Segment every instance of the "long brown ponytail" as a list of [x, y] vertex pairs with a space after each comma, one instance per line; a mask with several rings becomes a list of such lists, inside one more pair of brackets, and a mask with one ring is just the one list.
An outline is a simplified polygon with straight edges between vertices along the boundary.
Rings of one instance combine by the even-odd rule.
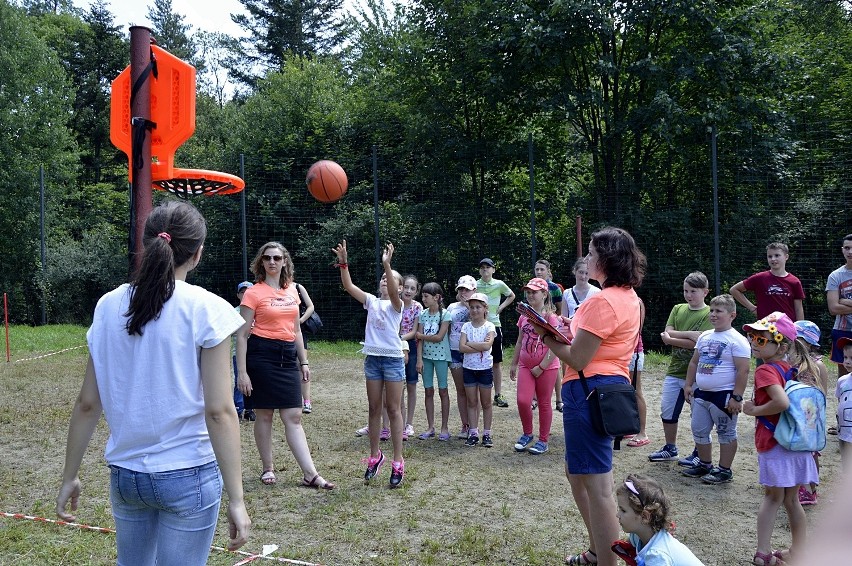
[[142, 335], [144, 326], [149, 322], [158, 318], [164, 305], [173, 294], [175, 287], [175, 268], [189, 261], [204, 242], [207, 232], [205, 220], [195, 207], [186, 202], [174, 201], [166, 201], [152, 211], [146, 222], [143, 237], [144, 252], [138, 269], [134, 275], [131, 285], [131, 297], [129, 306], [125, 316], [129, 317], [126, 326], [129, 335]]

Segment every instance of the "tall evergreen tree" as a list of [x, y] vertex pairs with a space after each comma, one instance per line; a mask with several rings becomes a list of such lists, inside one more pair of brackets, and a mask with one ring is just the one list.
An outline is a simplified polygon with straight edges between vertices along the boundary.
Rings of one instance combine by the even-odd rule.
[[238, 56], [229, 69], [238, 80], [254, 86], [258, 77], [265, 75], [267, 71], [282, 69], [288, 56], [309, 57], [331, 53], [343, 43], [346, 37], [344, 21], [340, 12], [344, 0], [240, 0], [248, 14], [234, 14], [231, 19], [247, 32], [247, 36], [239, 41]]
[[158, 45], [177, 57], [192, 64], [198, 69], [203, 63], [203, 59], [197, 56], [198, 48], [190, 38], [191, 25], [184, 23], [184, 16], [175, 12], [173, 8], [172, 0], [154, 0], [154, 5], [148, 7], [148, 17], [152, 24], [152, 31]]
[[83, 17], [86, 27], [79, 30], [73, 39], [74, 49], [70, 52], [68, 64], [70, 75], [76, 90], [72, 126], [81, 149], [84, 174], [90, 182], [100, 182], [103, 167], [117, 164], [121, 161], [118, 152], [110, 142], [109, 133], [111, 82], [129, 63], [129, 43], [122, 35], [120, 27], [114, 24], [114, 17], [103, 0], [98, 0]]

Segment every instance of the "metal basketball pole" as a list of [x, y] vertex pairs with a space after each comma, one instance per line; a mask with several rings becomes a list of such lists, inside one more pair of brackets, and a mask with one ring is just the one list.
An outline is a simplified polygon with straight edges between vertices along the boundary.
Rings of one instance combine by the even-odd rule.
[[130, 160], [132, 174], [131, 195], [130, 242], [129, 251], [131, 272], [135, 272], [141, 260], [143, 249], [144, 224], [152, 210], [151, 139], [150, 121], [151, 117], [150, 97], [151, 63], [151, 29], [141, 26], [130, 26], [131, 60], [131, 95], [130, 108], [134, 134], [138, 130], [144, 131], [144, 136], [132, 135], [132, 156]]

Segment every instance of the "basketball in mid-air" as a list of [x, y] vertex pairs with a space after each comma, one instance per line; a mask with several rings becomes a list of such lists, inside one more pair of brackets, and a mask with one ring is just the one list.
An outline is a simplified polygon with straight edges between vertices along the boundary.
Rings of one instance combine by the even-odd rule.
[[320, 160], [315, 163], [309, 168], [306, 178], [306, 182], [308, 190], [314, 198], [323, 203], [332, 203], [337, 201], [346, 193], [348, 186], [348, 181], [347, 176], [343, 168], [335, 162], [330, 160]]

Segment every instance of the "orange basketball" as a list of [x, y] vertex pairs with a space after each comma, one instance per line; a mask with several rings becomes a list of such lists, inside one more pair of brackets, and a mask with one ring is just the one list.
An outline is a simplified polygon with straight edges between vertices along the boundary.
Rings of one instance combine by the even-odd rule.
[[320, 202], [329, 203], [335, 202], [341, 198], [346, 192], [348, 187], [348, 181], [347, 176], [343, 168], [335, 162], [330, 160], [322, 160], [313, 164], [309, 169], [307, 173], [306, 180], [307, 187], [312, 196]]

